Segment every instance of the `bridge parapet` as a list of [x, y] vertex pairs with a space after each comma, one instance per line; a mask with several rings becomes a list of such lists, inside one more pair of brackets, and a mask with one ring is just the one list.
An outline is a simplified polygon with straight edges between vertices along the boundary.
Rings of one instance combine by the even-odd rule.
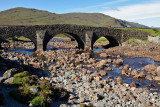
[[84, 49], [88, 50], [93, 49], [93, 45], [97, 39], [103, 36], [107, 38], [112, 46], [117, 46], [123, 42], [129, 39], [134, 37], [135, 38], [147, 40], [147, 38], [150, 34], [148, 32], [131, 30], [117, 29], [112, 29], [114, 28], [109, 29], [106, 27], [97, 27], [78, 25], [60, 24], [56, 24], [58, 25], [45, 25], [27, 26], [0, 26], [0, 39], [3, 40], [7, 39], [9, 37], [19, 36], [23, 36], [30, 39], [35, 45], [36, 49], [41, 49], [46, 50], [47, 43], [48, 43], [50, 39], [51, 39], [57, 34], [64, 33], [69, 35], [73, 37], [78, 43], [78, 47]]

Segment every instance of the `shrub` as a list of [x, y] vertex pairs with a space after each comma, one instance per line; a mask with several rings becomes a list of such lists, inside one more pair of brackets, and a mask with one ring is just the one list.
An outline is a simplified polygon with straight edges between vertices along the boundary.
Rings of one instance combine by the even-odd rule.
[[[36, 106], [39, 107], [41, 106], [42, 107], [49, 105], [50, 101], [51, 103], [51, 98], [52, 100], [55, 99], [65, 98], [69, 95], [68, 94], [63, 88], [56, 88], [52, 86], [51, 85], [48, 81], [44, 80], [41, 80], [34, 76], [32, 76], [27, 72], [21, 72], [23, 73], [19, 73], [13, 76], [16, 78], [13, 80], [13, 84], [15, 84], [19, 87], [18, 90], [12, 91], [10, 93], [11, 96], [18, 101], [22, 103], [29, 104], [27, 103], [31, 103]], [[40, 91], [37, 93], [36, 94], [30, 91], [30, 87], [38, 87]]]
[[29, 101], [35, 97], [35, 95], [31, 93], [26, 93], [24, 94], [22, 90], [16, 90], [12, 91], [8, 94], [16, 100], [24, 104], [28, 104]]
[[34, 106], [39, 107], [44, 107], [48, 105], [46, 98], [42, 96], [43, 97], [40, 96], [38, 96], [34, 98], [30, 103], [32, 103]]

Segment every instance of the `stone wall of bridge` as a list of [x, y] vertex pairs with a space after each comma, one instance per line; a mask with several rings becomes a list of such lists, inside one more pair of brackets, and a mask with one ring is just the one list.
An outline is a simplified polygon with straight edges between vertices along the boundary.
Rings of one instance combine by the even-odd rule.
[[147, 38], [150, 34], [146, 32], [140, 31], [131, 30], [117, 29], [110, 29], [106, 27], [98, 27], [86, 26], [74, 25], [62, 24], [59, 24], [55, 25], [46, 25], [28, 26], [0, 26], [0, 40], [2, 41], [10, 37], [18, 36], [17, 37], [23, 36], [30, 39], [35, 45], [36, 49], [41, 49], [46, 50], [47, 45], [48, 43], [55, 35], [60, 34], [66, 34], [72, 37], [77, 41], [78, 45], [79, 48], [86, 49], [93, 49], [93, 45], [97, 39], [103, 36], [107, 38], [108, 39], [110, 43], [109, 45], [112, 46], [117, 46], [122, 44], [122, 42], [134, 37], [134, 38], [147, 40]]

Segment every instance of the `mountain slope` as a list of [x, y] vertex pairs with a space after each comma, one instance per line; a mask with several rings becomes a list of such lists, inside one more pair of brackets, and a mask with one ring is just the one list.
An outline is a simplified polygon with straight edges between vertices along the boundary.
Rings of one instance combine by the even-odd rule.
[[125, 27], [142, 28], [147, 28], [147, 26], [141, 25], [136, 23], [124, 21], [122, 20], [116, 19], [112, 17], [99, 13], [73, 13], [61, 14], [57, 14], [45, 11], [35, 9], [31, 9], [27, 8], [17, 7], [19, 8], [15, 8], [0, 12], [0, 25], [42, 25], [59, 24], [75, 24], [80, 25], [97, 26], [106, 26], [110, 25], [113, 27]]

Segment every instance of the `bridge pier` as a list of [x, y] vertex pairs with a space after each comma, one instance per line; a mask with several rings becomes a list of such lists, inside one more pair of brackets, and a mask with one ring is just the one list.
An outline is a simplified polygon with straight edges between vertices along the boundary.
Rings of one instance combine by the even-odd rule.
[[42, 50], [43, 51], [44, 50], [43, 43], [44, 38], [46, 34], [46, 30], [38, 30], [37, 32], [36, 30], [37, 43], [36, 50]]
[[85, 36], [85, 43], [84, 50], [88, 51], [92, 50], [92, 42], [93, 32], [91, 31], [86, 31]]

